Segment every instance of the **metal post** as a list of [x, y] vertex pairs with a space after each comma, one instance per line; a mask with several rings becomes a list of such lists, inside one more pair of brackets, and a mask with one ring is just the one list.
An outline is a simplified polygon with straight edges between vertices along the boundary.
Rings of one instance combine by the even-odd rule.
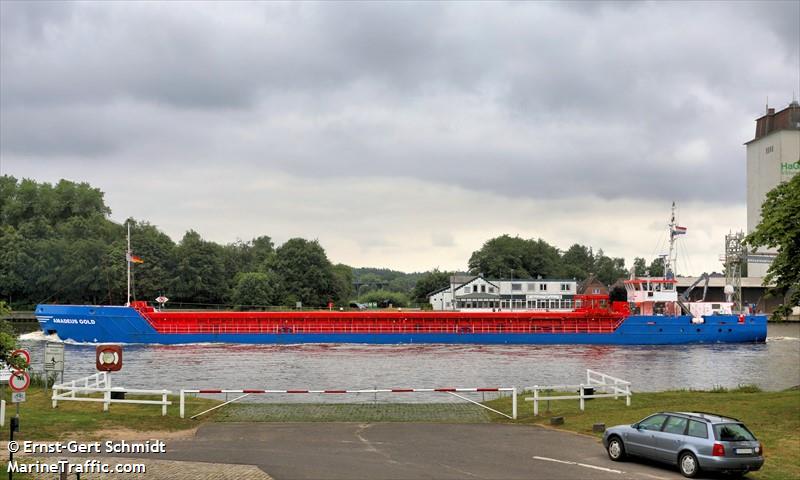
[[584, 412], [585, 407], [584, 392], [584, 385], [580, 385], [579, 388], [580, 406], [580, 410]]
[[[110, 378], [107, 377], [104, 394], [103, 411], [108, 412], [110, 404], [111, 396], [111, 385]], [[73, 391], [73, 397], [74, 395], [74, 389]]]
[[538, 413], [539, 391], [537, 387], [534, 387], [534, 398], [533, 402], [534, 410], [534, 416], [538, 416]]
[[512, 415], [513, 419], [517, 420], [517, 391], [515, 386], [512, 390]]
[[185, 414], [185, 391], [182, 389], [180, 392], [180, 399], [179, 414], [180, 418], [184, 418]]

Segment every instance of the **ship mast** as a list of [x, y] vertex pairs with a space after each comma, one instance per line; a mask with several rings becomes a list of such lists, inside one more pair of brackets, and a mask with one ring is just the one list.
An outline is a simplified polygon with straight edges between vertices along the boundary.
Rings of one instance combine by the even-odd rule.
[[130, 306], [131, 292], [131, 253], [130, 230], [130, 223], [126, 221], [127, 229], [127, 248], [126, 253], [127, 275], [127, 299], [126, 306]]
[[669, 226], [670, 236], [669, 253], [665, 263], [664, 272], [665, 278], [674, 278], [675, 276], [674, 270], [677, 266], [677, 252], [675, 248], [676, 227], [675, 212], [675, 203], [673, 200], [672, 205], [671, 217]]

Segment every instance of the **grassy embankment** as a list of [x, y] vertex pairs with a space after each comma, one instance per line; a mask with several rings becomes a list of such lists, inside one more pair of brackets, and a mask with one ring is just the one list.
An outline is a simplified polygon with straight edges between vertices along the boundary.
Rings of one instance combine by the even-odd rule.
[[[170, 432], [190, 429], [199, 425], [198, 421], [179, 418], [178, 397], [169, 398], [173, 403], [168, 409], [168, 416], [161, 417], [161, 405], [111, 404], [109, 412], [102, 412], [102, 403], [88, 402], [60, 401], [56, 409], [52, 409], [49, 389], [46, 397], [41, 387], [32, 387], [28, 390], [26, 402], [20, 404], [20, 431], [15, 434], [15, 440], [93, 440], [108, 439], [110, 431], [155, 432]], [[191, 397], [187, 402], [187, 412], [198, 412], [219, 402], [212, 400]], [[2, 439], [7, 440], [9, 419], [15, 414], [16, 406], [10, 402], [9, 390], [6, 386], [4, 398], [6, 402], [6, 425]], [[157, 400], [161, 397], [140, 397]]]
[[[672, 391], [653, 393], [634, 393], [630, 407], [625, 407], [624, 399], [596, 399], [587, 401], [585, 411], [581, 413], [578, 400], [551, 401], [549, 413], [545, 402], [540, 403], [540, 415], [534, 418], [532, 403], [523, 401], [527, 394], [519, 396], [519, 423], [548, 424], [552, 416], [564, 416], [565, 423], [557, 428], [600, 437], [601, 433], [592, 433], [592, 424], [605, 423], [607, 427], [622, 424], [632, 424], [650, 414], [659, 411], [700, 411], [713, 412], [738, 418], [748, 426], [764, 445], [766, 457], [765, 464], [761, 471], [748, 474], [749, 479], [785, 479], [800, 478], [800, 403], [800, 389], [792, 389], [779, 392], [762, 392], [749, 386], [737, 389], [706, 391]], [[502, 411], [510, 411], [510, 397], [487, 402], [487, 405]], [[508, 421], [498, 417], [495, 421]]]

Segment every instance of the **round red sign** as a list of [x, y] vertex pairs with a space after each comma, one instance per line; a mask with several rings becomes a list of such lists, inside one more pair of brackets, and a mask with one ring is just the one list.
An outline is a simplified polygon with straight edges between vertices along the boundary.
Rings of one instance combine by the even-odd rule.
[[14, 371], [8, 381], [10, 389], [14, 391], [21, 392], [26, 390], [30, 384], [30, 377], [27, 372], [21, 371]]

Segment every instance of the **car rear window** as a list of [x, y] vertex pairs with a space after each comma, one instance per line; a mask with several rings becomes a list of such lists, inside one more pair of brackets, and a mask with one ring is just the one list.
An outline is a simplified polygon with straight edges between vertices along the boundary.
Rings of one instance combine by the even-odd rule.
[[670, 416], [667, 420], [663, 427], [663, 431], [667, 433], [680, 434], [684, 434], [687, 424], [687, 419], [680, 417]]
[[716, 439], [720, 441], [752, 441], [756, 439], [749, 430], [744, 425], [735, 423], [731, 423], [727, 424], [718, 424], [713, 426]]
[[688, 435], [691, 436], [701, 438], [707, 438], [707, 428], [705, 423], [693, 420], [692, 420], [689, 421]]

